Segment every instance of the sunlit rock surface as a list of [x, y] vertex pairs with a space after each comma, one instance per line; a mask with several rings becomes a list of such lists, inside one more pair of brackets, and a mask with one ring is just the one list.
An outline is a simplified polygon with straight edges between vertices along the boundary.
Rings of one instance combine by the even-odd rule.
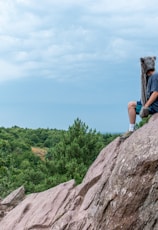
[[[89, 169], [83, 181], [80, 185], [76, 186], [74, 179], [43, 192], [24, 196], [22, 187], [11, 195], [0, 202], [0, 230], [122, 230], [158, 230], [158, 114], [155, 114], [146, 125], [136, 131], [127, 139], [121, 143], [119, 137], [102, 150], [94, 162]], [[18, 190], [21, 190], [22, 194], [17, 197]]]

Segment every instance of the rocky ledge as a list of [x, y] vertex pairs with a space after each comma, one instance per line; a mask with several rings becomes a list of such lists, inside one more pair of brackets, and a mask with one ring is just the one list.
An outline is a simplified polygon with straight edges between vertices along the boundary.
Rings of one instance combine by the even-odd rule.
[[23, 186], [19, 188], [3, 200], [0, 201], [0, 229], [3, 230], [122, 230], [158, 230], [158, 113], [151, 117], [149, 122], [135, 132], [127, 139], [123, 142], [120, 142], [120, 137], [117, 138], [101, 151], [97, 158], [91, 166], [81, 184], [76, 186], [74, 180], [66, 182], [43, 192], [25, 195]]

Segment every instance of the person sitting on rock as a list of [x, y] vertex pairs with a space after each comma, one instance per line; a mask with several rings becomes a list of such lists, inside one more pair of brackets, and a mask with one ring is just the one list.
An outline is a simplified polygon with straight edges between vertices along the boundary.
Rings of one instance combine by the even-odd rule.
[[132, 101], [128, 103], [128, 107], [129, 123], [129, 128], [128, 132], [124, 133], [121, 137], [122, 140], [127, 138], [134, 132], [135, 128], [136, 119], [136, 115], [139, 114], [141, 118], [147, 117], [149, 114], [153, 114], [158, 112], [158, 74], [156, 71], [155, 73], [155, 68], [151, 68], [153, 69], [147, 69], [146, 73], [147, 79], [148, 77], [146, 91], [146, 96], [147, 100], [145, 104], [143, 105], [142, 105], [141, 101]]

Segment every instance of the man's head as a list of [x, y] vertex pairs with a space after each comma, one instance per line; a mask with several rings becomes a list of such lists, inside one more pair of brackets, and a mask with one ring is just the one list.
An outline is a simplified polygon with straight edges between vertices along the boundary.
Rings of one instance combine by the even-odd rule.
[[155, 56], [153, 57], [148, 57], [140, 58], [141, 64], [143, 71], [147, 76], [151, 75], [151, 71], [153, 73], [154, 70], [155, 72], [155, 63], [156, 57]]
[[148, 69], [146, 72], [146, 75], [149, 76], [150, 76], [154, 73], [155, 69], [153, 67], [152, 69]]
[[140, 58], [141, 66], [141, 101], [143, 105], [146, 103], [147, 99], [146, 90], [148, 81], [151, 75], [147, 75], [149, 74], [152, 74], [155, 69], [155, 65], [156, 57], [154, 56], [150, 57], [149, 55], [148, 57]]

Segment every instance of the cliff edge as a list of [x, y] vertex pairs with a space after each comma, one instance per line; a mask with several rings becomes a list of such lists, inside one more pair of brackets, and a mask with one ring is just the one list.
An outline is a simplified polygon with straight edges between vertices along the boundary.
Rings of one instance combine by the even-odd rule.
[[23, 187], [18, 189], [0, 202], [0, 217], [1, 215], [0, 226], [0, 230], [122, 230], [157, 230], [158, 228], [158, 113], [150, 118], [149, 122], [135, 132], [127, 139], [123, 142], [120, 142], [120, 137], [117, 138], [101, 151], [97, 158], [91, 166], [81, 184], [76, 186], [74, 180], [61, 184], [46, 191], [25, 196]]

